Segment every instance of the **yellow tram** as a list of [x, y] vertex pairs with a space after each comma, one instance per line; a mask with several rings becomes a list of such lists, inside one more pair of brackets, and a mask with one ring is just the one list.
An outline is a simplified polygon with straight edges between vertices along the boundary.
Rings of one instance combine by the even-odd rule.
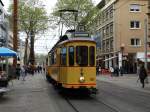
[[47, 80], [53, 83], [54, 85], [65, 88], [79, 89], [84, 88], [91, 90], [96, 90], [96, 45], [95, 41], [90, 38], [89, 39], [89, 34], [82, 32], [69, 32], [69, 34], [64, 35], [56, 44], [51, 50], [48, 54], [47, 63], [47, 69], [46, 76]]

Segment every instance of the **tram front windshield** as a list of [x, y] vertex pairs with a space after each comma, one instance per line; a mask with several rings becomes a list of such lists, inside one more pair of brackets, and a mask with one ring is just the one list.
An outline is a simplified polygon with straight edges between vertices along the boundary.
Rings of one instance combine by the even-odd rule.
[[88, 66], [88, 47], [86, 46], [77, 46], [76, 49], [76, 63], [81, 66]]

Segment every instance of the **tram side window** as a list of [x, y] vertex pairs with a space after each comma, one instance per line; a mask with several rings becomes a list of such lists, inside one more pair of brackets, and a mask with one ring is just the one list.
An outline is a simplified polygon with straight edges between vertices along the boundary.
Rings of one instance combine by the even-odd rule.
[[90, 64], [89, 62], [90, 66], [94, 66], [95, 64], [95, 50], [94, 46], [92, 46], [89, 48], [89, 53], [90, 57], [89, 61], [90, 59]]
[[51, 54], [48, 59], [49, 63], [48, 65], [50, 66], [51, 64]]
[[67, 49], [65, 48], [61, 48], [61, 65], [66, 65], [67, 63], [66, 64], [67, 56], [66, 58], [67, 54]]
[[86, 46], [77, 46], [76, 49], [76, 63], [81, 66], [87, 66], [88, 64], [88, 47]]
[[54, 64], [56, 64], [56, 51], [54, 54]]
[[74, 47], [70, 46], [72, 47], [69, 47], [69, 65], [72, 66], [74, 65]]
[[51, 55], [51, 65], [55, 64], [54, 63], [54, 51]]

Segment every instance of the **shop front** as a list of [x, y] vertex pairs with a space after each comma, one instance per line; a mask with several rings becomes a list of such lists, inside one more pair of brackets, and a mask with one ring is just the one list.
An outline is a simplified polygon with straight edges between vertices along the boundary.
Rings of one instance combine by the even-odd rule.
[[147, 68], [150, 72], [150, 52], [147, 53], [147, 58], [145, 58], [145, 53], [143, 52], [137, 52], [136, 58], [138, 58], [136, 59], [144, 63], [145, 63], [147, 59]]

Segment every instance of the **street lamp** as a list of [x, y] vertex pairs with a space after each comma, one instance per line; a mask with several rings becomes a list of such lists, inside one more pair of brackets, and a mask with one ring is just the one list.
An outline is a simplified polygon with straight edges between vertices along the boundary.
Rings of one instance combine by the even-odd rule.
[[123, 54], [125, 46], [125, 44], [123, 42], [120, 47], [121, 57], [121, 66], [119, 67], [123, 67]]
[[145, 56], [145, 60], [144, 64], [147, 71], [147, 50], [148, 38], [147, 39], [148, 33], [148, 23], [146, 18], [144, 21], [145, 27], [145, 31], [144, 44], [144, 48], [145, 54], [144, 52]]
[[145, 40], [144, 44], [145, 56], [145, 63], [144, 64], [147, 71], [147, 44], [149, 44], [148, 40], [149, 32], [150, 27], [149, 29], [150, 25], [149, 26], [150, 18], [150, 1], [148, 1], [148, 13], [145, 14], [147, 14], [147, 18], [144, 20], [145, 28], [145, 37], [144, 42]]

